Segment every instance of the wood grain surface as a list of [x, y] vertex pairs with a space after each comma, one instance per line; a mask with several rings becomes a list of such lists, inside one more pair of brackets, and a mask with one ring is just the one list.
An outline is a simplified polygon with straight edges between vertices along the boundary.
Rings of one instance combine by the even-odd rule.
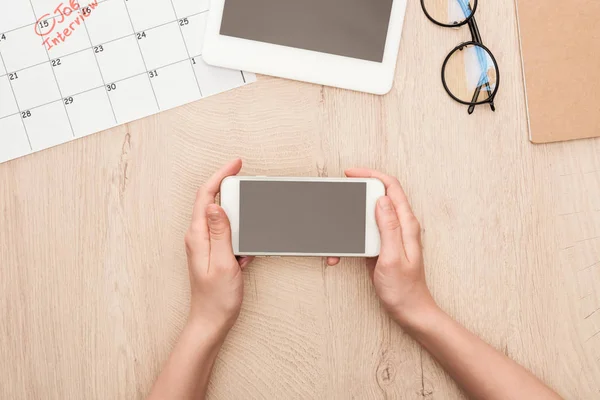
[[[440, 81], [441, 62], [454, 45], [469, 38], [468, 29], [440, 29], [425, 18], [417, 0], [409, 3], [393, 92], [381, 97], [265, 77], [255, 84], [4, 164], [0, 168], [0, 399], [142, 399], [148, 392], [187, 318], [189, 290], [183, 239], [197, 187], [221, 164], [236, 156], [244, 157], [244, 175], [340, 176], [346, 166], [374, 167], [400, 178], [423, 226], [427, 278], [438, 303], [468, 328], [528, 368], [568, 399], [596, 399], [600, 397], [600, 139], [534, 146], [528, 140], [514, 4], [512, 0], [481, 2], [476, 14], [483, 39], [499, 61], [501, 78], [496, 114], [482, 106], [472, 115], [446, 95]], [[465, 396], [427, 353], [388, 319], [377, 302], [362, 261], [344, 260], [340, 266], [326, 267], [321, 259], [273, 258], [259, 260], [246, 271], [243, 311], [221, 352], [210, 383], [210, 399], [459, 399]]]

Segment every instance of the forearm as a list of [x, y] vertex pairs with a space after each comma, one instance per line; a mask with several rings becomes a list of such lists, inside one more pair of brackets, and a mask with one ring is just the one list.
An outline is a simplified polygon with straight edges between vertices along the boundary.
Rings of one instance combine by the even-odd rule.
[[163, 370], [156, 381], [148, 400], [160, 400], [167, 399], [172, 400], [203, 399], [205, 396], [211, 371], [224, 338], [222, 334], [215, 330], [202, 324], [190, 322], [186, 325]]
[[414, 319], [406, 329], [445, 369], [470, 397], [477, 399], [559, 399], [561, 398], [528, 371], [492, 347], [464, 328], [435, 305], [422, 312], [419, 318]]

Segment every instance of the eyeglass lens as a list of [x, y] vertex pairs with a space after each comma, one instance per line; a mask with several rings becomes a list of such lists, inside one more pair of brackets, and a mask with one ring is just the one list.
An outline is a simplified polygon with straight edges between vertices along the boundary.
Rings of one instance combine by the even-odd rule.
[[461, 101], [472, 104], [477, 103], [484, 103], [495, 93], [497, 82], [497, 68], [490, 54], [483, 48], [475, 44], [470, 44], [455, 50], [449, 57], [443, 72], [446, 85], [451, 94]]

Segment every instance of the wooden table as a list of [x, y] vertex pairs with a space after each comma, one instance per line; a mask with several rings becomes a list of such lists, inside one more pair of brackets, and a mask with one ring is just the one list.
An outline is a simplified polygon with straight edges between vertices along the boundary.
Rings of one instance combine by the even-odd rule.
[[[449, 49], [470, 37], [467, 29], [453, 30], [436, 27], [425, 18], [417, 1], [410, 1], [393, 92], [381, 97], [265, 77], [252, 85], [46, 151], [0, 165], [0, 399], [132, 399], [145, 397], [186, 321], [189, 291], [183, 239], [196, 189], [218, 166], [237, 155], [245, 160], [244, 175], [340, 176], [345, 167], [367, 165], [399, 177], [422, 223], [428, 281], [438, 303], [464, 325], [531, 370], [568, 399], [597, 399], [600, 391], [600, 139], [536, 146], [529, 144], [514, 3], [510, 0], [481, 3], [477, 16], [484, 41], [499, 59], [502, 80], [495, 113], [479, 106], [473, 115], [446, 95], [440, 81], [440, 66]], [[211, 399], [452, 399], [464, 396], [431, 357], [389, 320], [378, 304], [362, 262], [345, 260], [339, 267], [326, 267], [321, 259], [260, 259], [245, 274], [246, 291], [242, 314], [222, 350], [211, 381]]]

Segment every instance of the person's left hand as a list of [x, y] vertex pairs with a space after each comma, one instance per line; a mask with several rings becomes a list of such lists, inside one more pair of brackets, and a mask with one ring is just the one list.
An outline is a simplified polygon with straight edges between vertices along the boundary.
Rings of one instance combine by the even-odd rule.
[[224, 166], [218, 171], [198, 190], [192, 216], [192, 221], [185, 238], [191, 287], [190, 323], [202, 325], [204, 329], [212, 329], [214, 333], [224, 337], [235, 322], [240, 312], [243, 295], [243, 283], [242, 270], [252, 261], [252, 257], [242, 257], [238, 259], [234, 256], [232, 247], [230, 223], [227, 216], [221, 207], [215, 204], [215, 197], [219, 191], [222, 180], [228, 176], [236, 175], [241, 169], [242, 163], [239, 158]]

